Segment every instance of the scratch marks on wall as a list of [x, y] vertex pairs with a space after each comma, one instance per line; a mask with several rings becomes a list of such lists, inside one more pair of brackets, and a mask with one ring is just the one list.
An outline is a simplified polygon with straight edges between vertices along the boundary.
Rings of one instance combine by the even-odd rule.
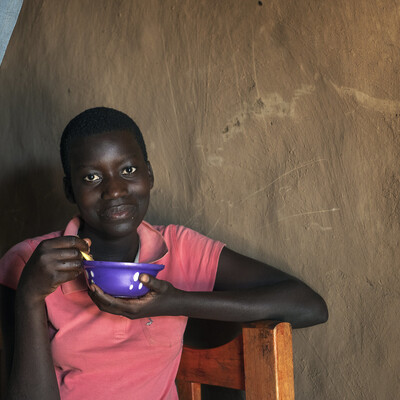
[[[311, 160], [300, 165], [282, 174], [263, 187], [251, 193], [239, 201], [240, 205], [268, 190], [270, 187], [283, 178], [309, 166], [318, 165], [324, 162], [328, 162], [328, 159]], [[266, 225], [263, 224], [263, 227], [272, 225], [289, 220], [305, 216], [311, 216], [329, 213], [334, 213], [341, 210], [334, 206], [333, 208], [328, 208], [314, 209], [299, 212], [279, 217], [279, 211], [275, 220]], [[306, 227], [323, 232], [331, 231], [333, 226], [323, 226], [313, 221]], [[292, 187], [286, 185], [281, 187], [276, 191], [282, 198], [284, 204], [286, 201], [286, 194], [292, 191]]]
[[[308, 211], [287, 216], [280, 218], [279, 218], [275, 221], [273, 223], [266, 225], [268, 226], [290, 219], [298, 217], [325, 213], [336, 212], [340, 210], [339, 208], [330, 208], [332, 209], [327, 209], [311, 211]], [[329, 228], [327, 229], [321, 229], [324, 230], [330, 230]]]
[[233, 42], [230, 30], [229, 31], [228, 26], [226, 26], [226, 35], [229, 40], [230, 47], [231, 49], [232, 59], [232, 63], [234, 70], [235, 81], [235, 85], [237, 92], [238, 97], [241, 98], [240, 92], [239, 75], [238, 69], [238, 65], [235, 54], [237, 50], [233, 44]]
[[218, 217], [215, 222], [210, 229], [206, 232], [206, 236], [210, 236], [210, 235], [214, 229], [215, 229], [219, 222], [221, 218], [222, 217]]
[[265, 186], [257, 190], [240, 200], [240, 203], [242, 203], [257, 195], [266, 190], [276, 182], [286, 176], [298, 170], [317, 163], [327, 162], [329, 160], [325, 159], [318, 159], [316, 160], [312, 160], [305, 163], [284, 173], [276, 178]]
[[311, 222], [308, 226], [310, 228], [322, 231], [329, 231], [333, 229], [332, 226], [323, 226], [315, 222]]
[[184, 221], [183, 225], [186, 226], [190, 226], [194, 220], [196, 220], [202, 213], [205, 208], [205, 206], [203, 206], [197, 210], [190, 218], [185, 221]]
[[386, 114], [395, 114], [400, 112], [400, 101], [396, 101], [392, 100], [376, 98], [354, 88], [346, 87], [341, 87], [336, 85], [331, 81], [332, 85], [341, 98], [353, 98], [360, 106], [373, 111], [380, 112]]
[[[321, 158], [302, 163], [302, 164], [283, 173], [264, 186], [252, 192], [244, 197], [233, 201], [229, 200], [221, 199], [220, 202], [225, 204], [230, 208], [238, 207], [243, 208], [244, 203], [256, 198], [272, 187], [276, 183], [286, 177], [295, 173], [300, 170], [308, 167], [315, 166], [328, 162], [329, 160]], [[292, 212], [296, 210], [291, 207], [292, 213], [288, 213], [289, 209], [283, 207], [289, 215], [278, 216], [283, 210], [277, 210], [273, 211], [274, 214], [273, 221], [266, 225], [262, 224], [263, 227], [272, 225], [289, 220], [302, 217], [306, 217], [338, 212], [341, 209], [337, 207], [324, 207], [308, 210], [301, 210], [301, 208], [306, 208], [306, 204], [301, 205], [299, 212]], [[291, 203], [290, 199], [287, 199], [287, 196], [291, 197], [290, 194], [294, 195], [297, 200], [299, 194], [293, 191], [293, 185], [283, 185], [275, 190], [274, 194], [281, 197], [280, 203]], [[333, 227], [329, 225], [319, 223], [311, 220], [306, 226], [307, 229], [311, 229], [315, 231], [325, 232], [332, 231]], [[206, 162], [210, 165], [220, 167], [224, 162], [223, 158], [217, 155], [209, 155]], [[185, 222], [185, 225], [188, 225], [199, 218], [203, 211], [204, 207], [202, 207]], [[219, 217], [207, 233], [210, 234], [216, 227], [220, 221]], [[197, 143], [197, 147], [203, 147]]]
[[163, 45], [165, 69], [167, 74], [172, 106], [174, 112], [175, 122], [176, 127], [178, 135], [177, 134], [178, 142], [178, 150], [181, 156], [181, 160], [183, 164], [187, 174], [187, 176], [190, 176], [189, 170], [187, 165], [182, 143], [182, 137], [180, 128], [179, 124], [179, 120], [180, 120], [178, 116], [175, 96], [168, 62], [167, 57], [164, 34], [162, 32], [161, 36]]

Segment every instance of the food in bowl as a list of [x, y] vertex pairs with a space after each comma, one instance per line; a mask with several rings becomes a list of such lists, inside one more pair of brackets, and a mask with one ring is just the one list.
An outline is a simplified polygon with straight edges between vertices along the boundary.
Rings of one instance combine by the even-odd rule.
[[141, 297], [150, 290], [139, 281], [139, 275], [143, 273], [156, 277], [159, 272], [164, 269], [164, 265], [158, 264], [134, 263], [121, 262], [103, 261], [95, 261], [83, 260], [83, 265], [88, 286], [93, 283], [100, 287], [106, 293], [115, 297], [130, 298]]

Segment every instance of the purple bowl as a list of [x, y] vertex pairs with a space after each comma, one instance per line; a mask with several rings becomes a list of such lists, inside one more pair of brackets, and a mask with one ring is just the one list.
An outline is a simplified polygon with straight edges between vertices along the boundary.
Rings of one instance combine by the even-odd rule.
[[139, 281], [139, 274], [144, 273], [156, 277], [159, 271], [163, 270], [165, 265], [157, 264], [129, 263], [123, 262], [99, 261], [90, 261], [84, 260], [83, 264], [85, 271], [85, 275], [88, 285], [94, 283], [102, 289], [106, 293], [112, 296], [128, 298], [141, 297], [150, 290]]

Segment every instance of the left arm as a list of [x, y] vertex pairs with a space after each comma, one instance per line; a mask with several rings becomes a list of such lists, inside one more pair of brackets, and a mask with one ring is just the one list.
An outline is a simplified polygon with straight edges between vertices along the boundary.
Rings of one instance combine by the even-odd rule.
[[237, 253], [225, 247], [221, 253], [219, 262], [214, 291], [209, 293], [195, 292], [185, 300], [189, 316], [199, 318], [244, 322], [267, 319], [290, 322], [294, 329], [318, 324], [326, 321], [328, 317], [327, 307], [323, 299], [303, 282], [273, 267]]
[[144, 297], [137, 299], [117, 299], [103, 293], [97, 286], [93, 285], [89, 295], [102, 311], [123, 315], [129, 318], [138, 318], [165, 315], [184, 315], [189, 317], [227, 321], [245, 322], [266, 319], [290, 322], [295, 329], [325, 322], [328, 317], [327, 307], [323, 299], [303, 282], [273, 267], [237, 253], [225, 247], [220, 256], [215, 284], [213, 292], [187, 292], [176, 289], [168, 282], [159, 280], [145, 274], [140, 277], [141, 281], [152, 290]]

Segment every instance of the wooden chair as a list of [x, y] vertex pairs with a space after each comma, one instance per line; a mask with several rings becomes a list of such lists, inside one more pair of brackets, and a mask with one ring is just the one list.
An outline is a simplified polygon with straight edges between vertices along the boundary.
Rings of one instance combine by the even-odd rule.
[[180, 400], [201, 400], [201, 384], [227, 387], [246, 391], [246, 400], [294, 400], [293, 354], [292, 347], [292, 332], [290, 324], [273, 321], [261, 321], [253, 323], [242, 324], [242, 333], [226, 344], [217, 347], [206, 349], [198, 349], [184, 345], [181, 361], [176, 380]]

